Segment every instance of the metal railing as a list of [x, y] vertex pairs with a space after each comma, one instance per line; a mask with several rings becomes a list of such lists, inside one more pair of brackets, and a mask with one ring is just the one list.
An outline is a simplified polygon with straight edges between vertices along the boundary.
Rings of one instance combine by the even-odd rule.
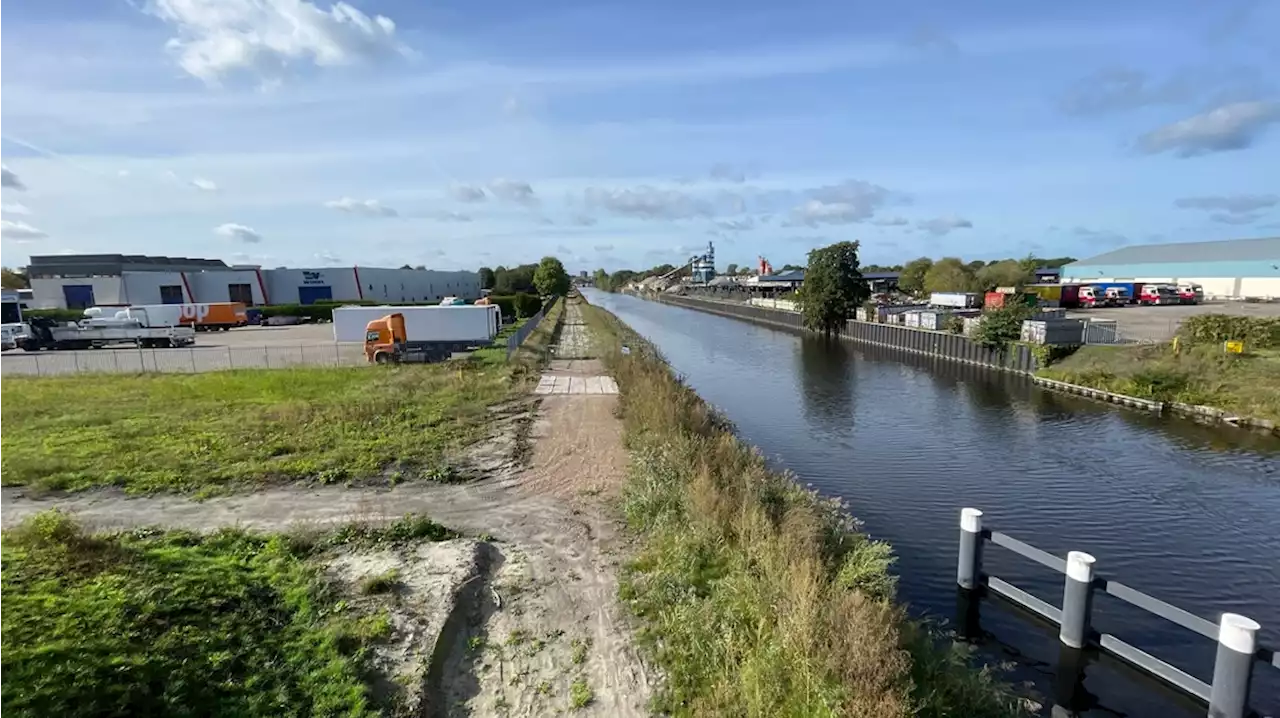
[[135, 348], [5, 353], [0, 361], [0, 372], [7, 376], [18, 375], [46, 376], [80, 373], [192, 373], [253, 368], [280, 368], [304, 366], [346, 366], [366, 363], [362, 344], [334, 344], [319, 345], [222, 347], [201, 347], [150, 349]]
[[[1210, 718], [1244, 718], [1247, 714], [1254, 663], [1259, 663], [1280, 669], [1280, 658], [1273, 649], [1258, 644], [1259, 623], [1242, 615], [1224, 612], [1218, 625], [1121, 583], [1095, 574], [1095, 557], [1083, 552], [1071, 551], [1064, 560], [1005, 534], [983, 528], [981, 511], [972, 507], [961, 510], [957, 581], [963, 600], [972, 607], [982, 589], [989, 590], [1059, 627], [1059, 638], [1065, 653], [1060, 660], [1065, 664], [1080, 665], [1079, 652], [1093, 646], [1207, 704]], [[1218, 642], [1211, 684], [1207, 683], [1109, 633], [1099, 633], [1091, 627], [1093, 597], [1099, 591]], [[982, 570], [983, 546], [989, 541], [1066, 576], [1060, 608]]]
[[548, 304], [541, 309], [513, 333], [507, 337], [507, 344], [506, 355], [509, 360], [524, 341], [537, 327], [543, 318], [546, 311], [552, 305]]

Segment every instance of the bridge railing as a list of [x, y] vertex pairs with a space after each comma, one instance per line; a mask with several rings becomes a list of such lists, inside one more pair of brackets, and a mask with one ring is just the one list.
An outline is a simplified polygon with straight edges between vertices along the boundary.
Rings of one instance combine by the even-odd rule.
[[[961, 511], [957, 583], [963, 595], [988, 590], [1059, 626], [1059, 640], [1070, 653], [1093, 646], [1207, 704], [1210, 718], [1243, 718], [1249, 714], [1249, 700], [1254, 664], [1280, 669], [1280, 657], [1273, 648], [1262, 646], [1256, 638], [1261, 625], [1245, 616], [1225, 612], [1217, 624], [1111, 579], [1095, 574], [1095, 557], [1083, 552], [1070, 551], [1065, 560], [1000, 532], [984, 528], [980, 509], [966, 508]], [[1205, 682], [1111, 634], [1097, 632], [1091, 625], [1093, 598], [1099, 591], [1217, 642], [1217, 650], [1211, 683]], [[982, 570], [983, 547], [988, 541], [1064, 575], [1062, 606], [1056, 606]]]

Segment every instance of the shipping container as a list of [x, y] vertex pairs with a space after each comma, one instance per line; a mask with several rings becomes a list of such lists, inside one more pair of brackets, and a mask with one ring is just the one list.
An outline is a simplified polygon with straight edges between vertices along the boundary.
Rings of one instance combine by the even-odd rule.
[[1020, 339], [1025, 342], [1041, 345], [1077, 345], [1083, 342], [1085, 321], [1074, 319], [1061, 319], [1042, 321], [1028, 320], [1023, 322]]

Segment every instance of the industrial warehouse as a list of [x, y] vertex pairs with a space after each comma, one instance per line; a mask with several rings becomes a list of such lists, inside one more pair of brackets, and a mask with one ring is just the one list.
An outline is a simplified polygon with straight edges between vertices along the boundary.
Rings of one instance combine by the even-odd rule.
[[1202, 285], [1205, 296], [1219, 298], [1235, 298], [1268, 299], [1280, 297], [1280, 237], [1169, 244], [1136, 245], [1123, 248], [1065, 265], [1062, 269], [1061, 281], [1075, 283], [1135, 282], [1142, 283], [1195, 284]]
[[297, 269], [280, 267], [268, 270], [255, 265], [231, 265], [212, 259], [113, 254], [33, 255], [28, 268], [32, 297], [28, 306], [33, 309], [83, 309], [95, 306], [117, 306], [225, 302], [238, 302], [248, 306], [275, 304], [312, 304], [325, 301], [431, 302], [454, 296], [467, 301], [481, 297], [479, 278], [476, 272], [360, 267]]

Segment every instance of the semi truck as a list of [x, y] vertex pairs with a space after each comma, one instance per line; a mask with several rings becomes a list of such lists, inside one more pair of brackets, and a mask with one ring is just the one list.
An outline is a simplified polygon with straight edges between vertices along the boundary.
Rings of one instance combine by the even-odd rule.
[[32, 318], [28, 323], [29, 331], [17, 340], [18, 347], [26, 351], [55, 350], [75, 350], [99, 348], [114, 345], [128, 345], [146, 348], [165, 348], [186, 346], [194, 343], [195, 335], [193, 328], [172, 326], [160, 327], [146, 326], [136, 319], [122, 316], [123, 311], [110, 318], [97, 317], [84, 320], [80, 323], [62, 323], [46, 318]]
[[375, 364], [433, 362], [447, 359], [456, 351], [464, 351], [489, 344], [494, 334], [493, 327], [498, 315], [497, 306], [479, 307], [471, 306], [441, 307], [429, 312], [394, 312], [366, 324], [364, 349], [367, 361]]
[[[145, 305], [131, 306], [126, 309], [127, 316], [137, 319], [146, 326], [153, 327], [176, 326], [190, 326], [196, 331], [219, 331], [248, 325], [249, 321], [245, 305], [238, 302], [217, 302], [215, 303], [200, 303]], [[95, 308], [86, 310], [86, 316], [90, 316]]]
[[403, 314], [409, 334], [415, 340], [441, 339], [446, 340], [474, 340], [487, 344], [501, 329], [501, 309], [496, 305], [469, 305], [447, 306], [422, 305], [418, 306], [347, 306], [335, 308], [332, 315], [335, 342], [365, 342], [368, 323], [396, 313]]

